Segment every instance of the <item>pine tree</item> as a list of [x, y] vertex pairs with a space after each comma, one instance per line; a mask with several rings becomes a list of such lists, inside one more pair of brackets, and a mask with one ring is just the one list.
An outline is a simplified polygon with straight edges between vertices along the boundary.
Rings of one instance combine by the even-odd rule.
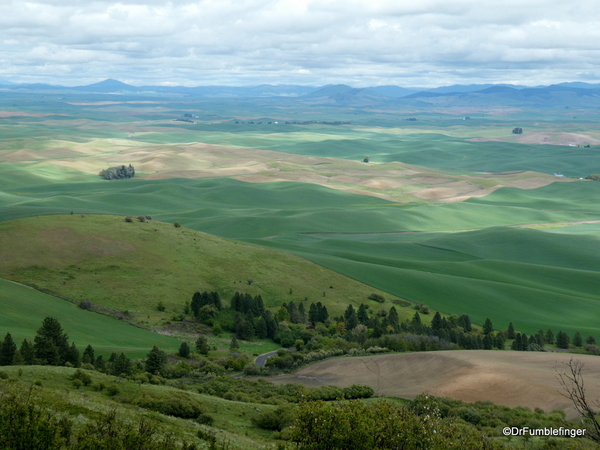
[[442, 318], [441, 314], [439, 312], [436, 312], [432, 320], [431, 327], [434, 334], [437, 334], [443, 329]]
[[563, 331], [559, 331], [557, 335], [556, 342], [556, 344], [558, 348], [568, 349], [569, 347], [569, 339], [568, 335], [564, 332]]
[[164, 351], [160, 350], [157, 346], [153, 346], [152, 350], [148, 353], [147, 358], [145, 365], [146, 371], [152, 374], [159, 374], [163, 372], [167, 362], [167, 357]]
[[69, 348], [68, 354], [67, 354], [66, 358], [66, 362], [68, 362], [77, 368], [81, 366], [81, 359], [79, 351], [76, 346], [74, 342], [73, 342]]
[[418, 332], [420, 331], [422, 326], [422, 322], [420, 316], [421, 315], [417, 312], [416, 311], [411, 321], [411, 326], [412, 324], [413, 331]]
[[468, 333], [472, 331], [472, 324], [469, 316], [467, 315], [461, 315], [458, 320], [458, 324], [463, 327], [464, 332]]
[[239, 349], [239, 344], [237, 338], [234, 336], [231, 341], [230, 346], [230, 350], [235, 350]]
[[35, 357], [33, 345], [26, 340], [28, 339], [24, 339], [21, 345], [20, 350], [21, 355], [27, 365], [33, 365], [34, 363], [34, 357]]
[[399, 330], [399, 317], [396, 309], [393, 305], [389, 311], [386, 320], [388, 326], [391, 326], [394, 332], [398, 332]]
[[41, 364], [52, 365], [63, 365], [67, 360], [67, 356], [69, 352], [68, 337], [63, 331], [61, 326], [57, 319], [50, 317], [46, 317], [43, 322], [42, 327], [38, 330], [34, 340], [34, 346], [35, 356]]
[[16, 345], [14, 342], [10, 333], [7, 333], [4, 340], [0, 346], [0, 365], [12, 365], [13, 360], [15, 353], [17, 349]]
[[187, 358], [190, 354], [191, 350], [189, 346], [186, 342], [182, 342], [178, 351], [179, 356], [180, 356], [183, 358]]
[[582, 347], [583, 343], [582, 337], [580, 333], [581, 332], [576, 332], [573, 338], [573, 345], [575, 345], [577, 347]]
[[483, 328], [483, 333], [486, 335], [488, 335], [493, 332], [493, 325], [490, 319], [488, 318], [486, 318]]
[[367, 307], [365, 304], [361, 303], [358, 310], [357, 315], [358, 320], [360, 324], [367, 325], [369, 320], [368, 312], [367, 311]]
[[514, 326], [512, 322], [510, 322], [507, 329], [507, 336], [506, 334], [507, 339], [515, 339], [515, 330]]
[[[115, 357], [111, 364], [111, 368], [110, 373], [115, 376], [126, 375], [131, 375], [133, 367], [132, 366], [132, 361], [123, 353], [121, 353]], [[96, 362], [98, 366], [98, 360], [102, 357], [99, 357]]]
[[595, 337], [590, 335], [590, 336], [587, 337], [586, 342], [589, 345], [596, 345], [596, 341]]
[[555, 343], [555, 338], [553, 333], [551, 329], [548, 329], [545, 335], [545, 337], [544, 339], [546, 343], [551, 345]]
[[488, 350], [493, 350], [494, 340], [491, 335], [492, 334], [486, 334], [483, 339], [483, 349]]
[[207, 355], [210, 350], [210, 345], [209, 347], [208, 341], [206, 337], [202, 335], [200, 335], [197, 339], [195, 343], [196, 350], [201, 354], [203, 355]]
[[494, 344], [495, 347], [501, 350], [504, 350], [505, 346], [505, 340], [504, 335], [502, 332], [498, 332], [496, 335], [495, 339]]
[[85, 364], [90, 364], [94, 365], [95, 363], [95, 352], [91, 345], [88, 345], [85, 349], [83, 353], [82, 362]]
[[267, 337], [267, 325], [265, 320], [263, 316], [261, 316], [257, 321], [256, 326], [255, 333], [258, 338], [262, 339]]

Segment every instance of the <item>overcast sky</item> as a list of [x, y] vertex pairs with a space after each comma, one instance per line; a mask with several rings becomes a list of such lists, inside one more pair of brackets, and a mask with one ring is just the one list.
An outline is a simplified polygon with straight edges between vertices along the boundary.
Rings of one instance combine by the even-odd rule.
[[43, 82], [68, 85], [82, 85], [113, 78], [132, 84], [227, 85], [288, 84], [316, 85], [345, 83], [356, 87], [393, 84], [401, 86], [433, 87], [442, 85], [480, 83], [550, 84], [565, 81], [600, 82], [600, 0], [594, 0], [255, 0], [121, 0], [0, 0], [0, 79], [16, 82]]

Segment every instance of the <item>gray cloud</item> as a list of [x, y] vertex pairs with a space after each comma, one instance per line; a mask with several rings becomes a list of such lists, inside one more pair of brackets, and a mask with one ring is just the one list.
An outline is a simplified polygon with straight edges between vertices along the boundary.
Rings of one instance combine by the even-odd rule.
[[171, 2], [162, 0], [83, 0], [4, 0], [0, 6], [0, 77], [14, 81], [57, 82], [74, 85], [95, 82], [110, 77], [134, 84], [180, 83], [184, 85], [221, 84], [297, 83], [302, 84], [347, 83], [358, 86], [384, 84], [432, 86], [457, 83], [488, 82], [515, 82], [527, 84], [543, 84], [570, 80], [600, 81], [600, 50], [597, 46], [600, 36], [596, 21], [600, 8], [597, 0], [564, 1], [542, 0], [487, 2], [467, 0], [378, 0], [270, 0], [212, 0]]

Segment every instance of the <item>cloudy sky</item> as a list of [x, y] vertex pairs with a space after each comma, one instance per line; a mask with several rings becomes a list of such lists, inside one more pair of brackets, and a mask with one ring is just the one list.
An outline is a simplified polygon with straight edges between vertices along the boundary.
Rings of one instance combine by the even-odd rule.
[[344, 83], [355, 86], [388, 85], [431, 87], [452, 84], [489, 83], [548, 84], [565, 81], [600, 82], [600, 0], [194, 0], [0, 0], [0, 79], [16, 82], [43, 82], [67, 85], [84, 85], [112, 77], [134, 85], [168, 84], [193, 86], [215, 84], [228, 85], [287, 84], [317, 85]]

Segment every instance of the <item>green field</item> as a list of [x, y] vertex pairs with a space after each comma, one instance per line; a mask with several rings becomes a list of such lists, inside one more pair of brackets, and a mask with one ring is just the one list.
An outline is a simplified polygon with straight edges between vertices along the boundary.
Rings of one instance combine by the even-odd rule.
[[9, 331], [18, 346], [24, 338], [31, 342], [46, 316], [58, 318], [64, 330], [68, 335], [71, 342], [75, 342], [81, 352], [89, 344], [93, 346], [97, 354], [104, 354], [106, 358], [113, 352], [123, 352], [134, 358], [143, 358], [155, 344], [169, 352], [176, 352], [182, 341], [145, 330], [97, 313], [82, 310], [72, 303], [37, 291], [31, 288], [0, 279], [0, 307], [2, 311], [0, 318], [0, 331], [3, 340], [5, 333]]
[[[53, 214], [68, 214], [61, 219], [89, 225], [90, 214], [150, 215], [164, 223], [180, 222], [186, 228], [292, 253], [391, 294], [449, 313], [470, 314], [479, 325], [489, 316], [500, 329], [512, 320], [520, 330], [530, 333], [544, 327], [600, 335], [599, 325], [594, 322], [600, 299], [596, 290], [600, 261], [594, 250], [598, 247], [600, 182], [555, 183], [534, 189], [501, 188], [485, 196], [460, 202], [442, 203], [404, 195], [412, 189], [436, 188], [440, 176], [485, 188], [503, 184], [503, 180], [476, 177], [478, 171], [491, 172], [531, 170], [551, 174], [558, 170], [572, 178], [600, 172], [600, 154], [596, 148], [571, 147], [566, 143], [577, 134], [582, 144], [598, 138], [597, 112], [583, 114], [561, 110], [517, 110], [501, 113], [472, 112], [470, 122], [458, 111], [424, 111], [390, 106], [375, 110], [337, 105], [323, 106], [286, 100], [204, 100], [143, 97], [149, 104], [75, 105], [104, 101], [115, 97], [72, 95], [43, 104], [31, 97], [15, 94], [0, 101], [1, 110], [54, 114], [42, 117], [5, 117], [0, 124], [0, 221]], [[366, 179], [391, 160], [430, 168], [410, 167], [416, 179], [399, 189], [400, 202], [318, 186], [308, 165], [295, 167], [300, 181], [304, 172], [307, 181], [249, 183], [225, 177], [219, 178], [100, 181], [90, 168], [141, 148], [154, 163], [173, 156], [165, 151], [176, 144], [198, 142], [223, 145], [236, 149], [263, 149], [315, 158], [315, 167], [327, 167], [317, 174], [351, 190], [359, 175], [343, 184], [346, 166], [328, 168], [321, 156], [360, 161], [367, 155], [372, 159]], [[255, 255], [207, 260], [185, 251], [195, 248], [189, 238], [161, 226], [165, 241], [152, 240], [150, 230], [135, 238], [138, 246], [147, 241], [149, 267], [161, 267], [161, 273], [144, 272], [139, 265], [127, 275], [145, 292], [143, 296], [132, 286], [119, 286], [133, 312], [145, 311], [161, 297], [172, 311], [195, 290], [215, 288], [229, 295], [249, 277], [256, 279], [264, 260]], [[83, 268], [34, 266], [34, 248], [20, 261], [13, 249], [5, 275], [35, 284], [43, 278], [47, 287], [78, 299], [89, 296], [112, 308], [119, 304], [113, 287], [120, 281], [106, 266], [121, 266], [116, 255], [109, 263], [83, 261]], [[287, 299], [314, 298], [326, 289], [332, 310], [341, 311], [348, 302], [361, 302], [349, 292], [336, 292], [339, 284], [310, 276], [314, 289], [305, 289], [311, 282], [297, 281], [270, 272], [263, 275], [273, 284], [265, 289], [274, 307]], [[549, 144], [517, 142], [509, 130], [522, 125], [526, 133], [547, 135]], [[189, 111], [200, 116], [195, 125], [171, 122]], [[284, 123], [307, 120], [336, 120], [352, 122], [344, 125]], [[151, 311], [145, 321], [158, 325], [171, 318]], [[126, 224], [120, 223], [103, 229], [114, 239]], [[219, 241], [213, 252], [236, 254], [229, 245]], [[206, 266], [221, 268], [221, 275], [200, 276]], [[173, 266], [187, 268], [172, 283]], [[106, 286], [96, 280], [96, 272], [113, 281]], [[151, 229], [152, 225], [134, 223], [130, 229]], [[140, 100], [135, 95], [118, 97], [121, 102]], [[380, 192], [366, 182], [362, 193]], [[495, 138], [501, 141], [475, 142], [472, 138]], [[268, 165], [269, 154], [262, 154], [259, 163]], [[202, 159], [202, 153], [184, 157]], [[84, 171], [73, 169], [80, 163]]]

